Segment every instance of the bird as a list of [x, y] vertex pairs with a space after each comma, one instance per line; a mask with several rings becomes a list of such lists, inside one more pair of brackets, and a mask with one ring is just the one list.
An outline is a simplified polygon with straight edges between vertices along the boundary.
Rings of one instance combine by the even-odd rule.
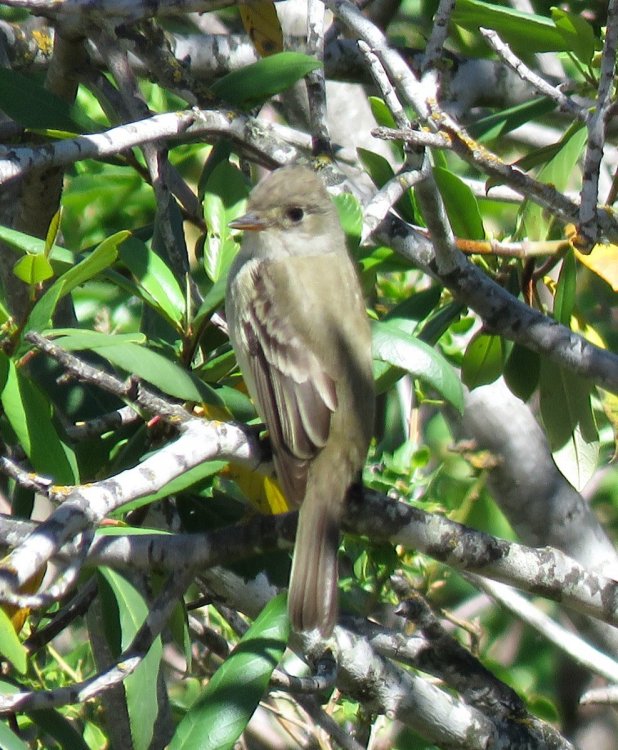
[[249, 196], [246, 213], [229, 224], [245, 233], [228, 275], [225, 309], [229, 335], [241, 373], [260, 419], [268, 428], [276, 474], [290, 507], [300, 508], [288, 593], [288, 613], [292, 628], [297, 632], [317, 629], [326, 638], [332, 633], [338, 615], [338, 553], [341, 521], [348, 489], [359, 478], [373, 433], [375, 395], [372, 369], [371, 332], [358, 274], [348, 251], [336, 209], [318, 175], [308, 166], [294, 165], [277, 169], [257, 184]]

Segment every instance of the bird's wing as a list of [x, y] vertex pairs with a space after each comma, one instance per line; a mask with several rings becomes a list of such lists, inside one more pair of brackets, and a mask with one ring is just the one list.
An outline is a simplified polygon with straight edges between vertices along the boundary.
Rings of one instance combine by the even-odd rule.
[[[289, 502], [298, 505], [304, 497], [309, 462], [325, 444], [329, 434], [331, 416], [338, 404], [334, 378], [325, 369], [302, 332], [303, 326], [291, 325], [289, 313], [290, 300], [278, 294], [277, 264], [263, 261], [246, 268], [251, 277], [249, 286], [243, 283], [245, 299], [236, 311], [236, 324], [247, 344], [249, 356], [241, 367], [245, 372], [248, 387], [260, 414], [270, 432], [277, 472]], [[302, 314], [302, 303], [295, 311], [295, 318]]]

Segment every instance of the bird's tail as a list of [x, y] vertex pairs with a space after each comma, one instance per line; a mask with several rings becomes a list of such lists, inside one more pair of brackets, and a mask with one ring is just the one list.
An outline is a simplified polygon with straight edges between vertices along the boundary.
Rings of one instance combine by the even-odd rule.
[[307, 493], [300, 510], [288, 595], [288, 611], [292, 627], [297, 631], [319, 629], [324, 637], [328, 637], [331, 633], [337, 618], [338, 600], [337, 594], [338, 572], [337, 556], [339, 544], [340, 521], [346, 488], [339, 488], [341, 492], [333, 493], [332, 478], [328, 489], [314, 485], [310, 479]]

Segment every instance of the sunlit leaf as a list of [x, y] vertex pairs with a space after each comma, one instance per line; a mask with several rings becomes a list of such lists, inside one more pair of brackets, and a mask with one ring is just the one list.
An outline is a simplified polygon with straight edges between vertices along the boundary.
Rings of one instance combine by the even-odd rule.
[[179, 325], [183, 319], [186, 305], [182, 290], [173, 272], [160, 256], [152, 250], [144, 243], [134, 237], [130, 237], [119, 247], [119, 256], [121, 261], [132, 273], [144, 299], [174, 324]]
[[581, 491], [596, 472], [600, 451], [599, 441], [588, 441], [583, 438], [579, 426], [576, 426], [569, 439], [563, 446], [552, 451], [553, 459], [561, 473], [576, 490]]
[[374, 358], [388, 363], [408, 372], [430, 386], [460, 411], [463, 411], [463, 391], [459, 379], [451, 366], [440, 353], [422, 341], [403, 332], [397, 321], [391, 320], [387, 322], [372, 322], [373, 352]]
[[[565, 190], [568, 186], [573, 177], [579, 158], [583, 151], [587, 138], [587, 130], [582, 127], [565, 137], [559, 150], [541, 170], [538, 177], [540, 181], [552, 185], [559, 190]], [[525, 236], [532, 240], [543, 240], [547, 238], [552, 221], [552, 217], [543, 207], [532, 201], [527, 200], [522, 204], [521, 215]]]
[[322, 66], [315, 58], [300, 53], [292, 52], [281, 52], [260, 60], [248, 66], [231, 72], [216, 81], [211, 87], [214, 94], [233, 105], [240, 107], [252, 107], [287, 89], [310, 72]]
[[[98, 569], [100, 590], [102, 594], [107, 634], [110, 646], [117, 656], [129, 646], [148, 615], [149, 607], [143, 596], [131, 582], [110, 568], [101, 567]], [[123, 683], [126, 695], [126, 702], [134, 750], [146, 750], [150, 747], [159, 710], [157, 693], [160, 667], [163, 650], [160, 636], [155, 638], [147, 653], [134, 672], [127, 677]], [[113, 600], [114, 606], [105, 606]], [[117, 620], [112, 620], [112, 616], [117, 614]]]
[[283, 34], [274, 3], [267, 0], [240, 0], [239, 11], [243, 25], [260, 56], [265, 57], [283, 51]]
[[286, 611], [286, 596], [281, 594], [270, 601], [231, 654], [215, 673], [197, 702], [193, 705], [180, 723], [168, 750], [231, 750], [245, 728], [263, 696], [273, 670], [281, 659], [286, 646], [289, 632], [289, 624]]
[[445, 209], [454, 234], [458, 237], [468, 239], [480, 240], [486, 238], [482, 219], [476, 198], [469, 186], [464, 183], [459, 177], [449, 170], [436, 166], [433, 170], [434, 178], [444, 202]]
[[9, 661], [21, 674], [25, 674], [27, 667], [27, 651], [19, 639], [9, 616], [1, 607], [0, 609], [0, 655]]
[[551, 11], [552, 18], [558, 31], [562, 35], [567, 50], [571, 52], [585, 65], [589, 65], [598, 46], [593, 28], [580, 13], [576, 13], [552, 6]]
[[453, 22], [475, 32], [480, 27], [490, 28], [499, 32], [502, 39], [511, 45], [517, 50], [528, 53], [565, 50], [568, 46], [553, 22], [547, 17], [517, 10], [507, 6], [502, 6], [477, 0], [457, 0], [454, 12], [451, 18]]
[[576, 488], [581, 489], [589, 478], [596, 465], [598, 453], [598, 434], [591, 403], [591, 383], [583, 378], [543, 358], [541, 362], [540, 385], [540, 409], [551, 450], [560, 469], [565, 476]]
[[618, 292], [618, 245], [612, 244], [596, 244], [590, 254], [583, 254], [575, 250], [575, 254], [578, 260], [590, 270], [609, 284], [614, 292]]
[[23, 256], [17, 260], [13, 267], [13, 272], [17, 278], [29, 285], [40, 284], [54, 275], [54, 271], [50, 262], [43, 254], [39, 255], [27, 255]]

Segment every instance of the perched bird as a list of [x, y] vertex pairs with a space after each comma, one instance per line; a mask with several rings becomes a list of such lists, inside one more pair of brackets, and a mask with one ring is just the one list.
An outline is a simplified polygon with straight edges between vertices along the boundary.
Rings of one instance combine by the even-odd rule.
[[301, 508], [288, 594], [288, 610], [293, 628], [298, 631], [317, 628], [326, 636], [331, 633], [337, 616], [337, 557], [340, 523], [346, 493], [363, 466], [373, 430], [374, 400], [370, 329], [359, 283], [334, 206], [318, 175], [305, 166], [280, 168], [260, 182], [250, 194], [247, 213], [229, 225], [245, 231], [242, 245], [229, 273], [226, 300], [226, 314], [230, 338], [248, 389], [259, 415], [269, 430], [276, 472], [289, 504]]

